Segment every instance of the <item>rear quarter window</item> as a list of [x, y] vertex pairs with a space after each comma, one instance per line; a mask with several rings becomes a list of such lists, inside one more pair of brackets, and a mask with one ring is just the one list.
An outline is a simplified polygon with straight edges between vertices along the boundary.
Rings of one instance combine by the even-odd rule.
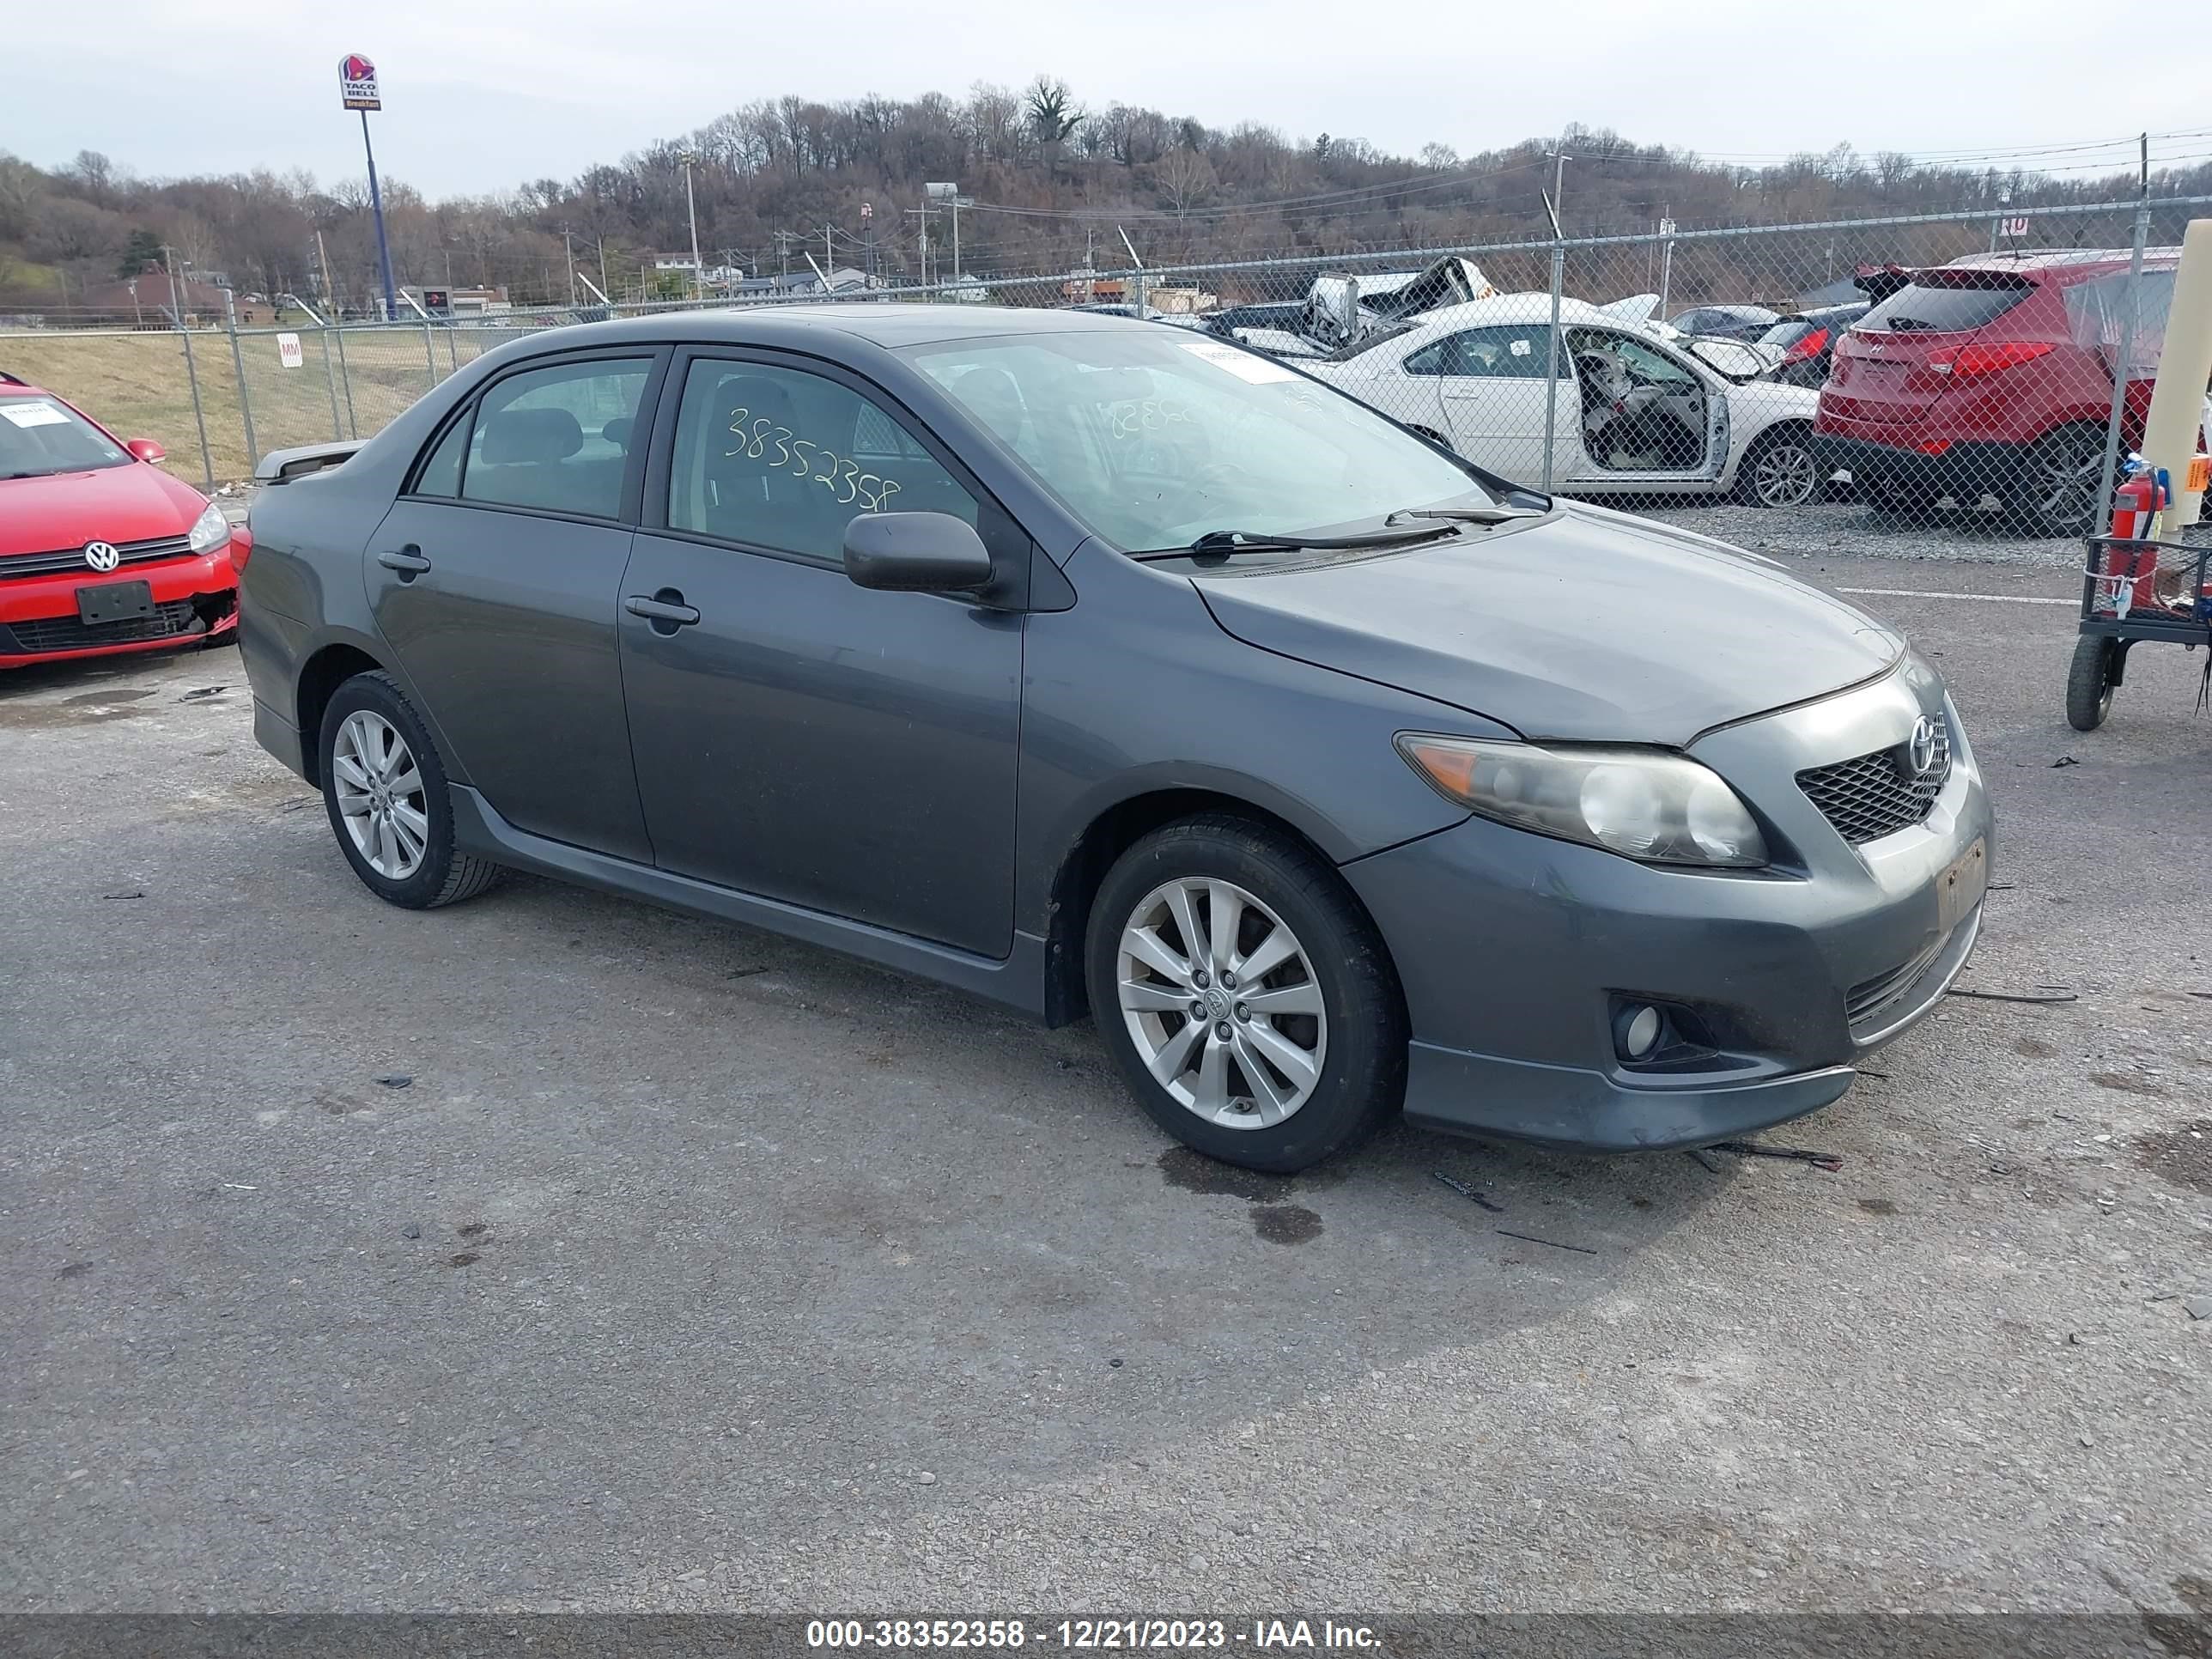
[[1945, 273], [1940, 280], [1916, 280], [1875, 306], [1856, 325], [1860, 331], [1906, 332], [1966, 331], [1978, 329], [2018, 307], [2033, 290], [2033, 283], [2000, 273]]

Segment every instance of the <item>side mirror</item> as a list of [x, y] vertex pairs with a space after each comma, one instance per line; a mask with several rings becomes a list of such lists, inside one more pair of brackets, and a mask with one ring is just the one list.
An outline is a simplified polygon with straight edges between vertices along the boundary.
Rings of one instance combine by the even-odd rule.
[[990, 556], [975, 527], [949, 514], [919, 511], [860, 514], [848, 523], [843, 541], [843, 562], [849, 579], [860, 587], [888, 591], [971, 592], [987, 586], [994, 577]]
[[155, 441], [146, 438], [136, 438], [127, 441], [125, 447], [127, 452], [137, 460], [151, 465], [161, 463], [166, 458], [166, 452], [163, 447]]

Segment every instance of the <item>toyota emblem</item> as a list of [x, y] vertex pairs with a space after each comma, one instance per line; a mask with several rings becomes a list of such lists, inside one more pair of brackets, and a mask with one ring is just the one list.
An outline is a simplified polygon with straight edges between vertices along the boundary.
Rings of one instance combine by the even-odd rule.
[[1935, 764], [1936, 754], [1936, 727], [1932, 719], [1923, 714], [1916, 722], [1909, 741], [1908, 756], [1914, 774], [1922, 775], [1929, 771]]
[[112, 544], [95, 540], [87, 544], [82, 551], [85, 562], [93, 571], [103, 573], [112, 572], [118, 567], [122, 558], [118, 550]]

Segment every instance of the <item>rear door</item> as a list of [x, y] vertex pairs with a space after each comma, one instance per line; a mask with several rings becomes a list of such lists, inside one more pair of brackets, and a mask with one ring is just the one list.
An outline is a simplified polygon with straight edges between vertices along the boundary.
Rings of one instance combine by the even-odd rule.
[[503, 818], [535, 835], [636, 860], [651, 858], [629, 750], [617, 645], [617, 617], [642, 471], [642, 445], [631, 441], [662, 371], [665, 353], [633, 349], [529, 362], [490, 383], [439, 435], [371, 540], [364, 570], [376, 620], [449, 754]]
[[[1407, 356], [1403, 371], [1417, 384], [1434, 384], [1439, 393], [1455, 446], [1462, 455], [1510, 480], [1535, 487], [1543, 482], [1547, 394], [1547, 370], [1552, 362], [1547, 321], [1469, 329], [1437, 341]], [[1556, 406], [1552, 415], [1553, 480], [1571, 477], [1581, 459], [1581, 405], [1564, 348], [1559, 357]]]

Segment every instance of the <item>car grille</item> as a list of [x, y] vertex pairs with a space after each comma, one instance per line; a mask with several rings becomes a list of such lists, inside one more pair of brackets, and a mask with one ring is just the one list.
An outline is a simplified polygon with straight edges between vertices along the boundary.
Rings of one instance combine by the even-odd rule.
[[[73, 548], [40, 552], [0, 556], [0, 581], [57, 574], [96, 575], [85, 562], [82, 545]], [[173, 536], [115, 544], [122, 564], [137, 563], [190, 556], [187, 536]]]
[[183, 635], [202, 630], [192, 599], [181, 599], [157, 604], [155, 615], [88, 626], [75, 617], [19, 620], [7, 625], [21, 653], [31, 653], [94, 648], [113, 645], [149, 641]]
[[1870, 842], [1925, 821], [1949, 776], [1953, 758], [1947, 720], [1936, 720], [1934, 757], [1927, 768], [1916, 773], [1909, 758], [1909, 744], [1902, 744], [1831, 765], [1797, 773], [1798, 786], [1846, 842], [1856, 844]]
[[1942, 939], [1919, 955], [1894, 969], [1852, 987], [1847, 994], [1845, 1010], [1847, 1021], [1856, 1028], [1904, 990], [1928, 968], [1948, 941]]

